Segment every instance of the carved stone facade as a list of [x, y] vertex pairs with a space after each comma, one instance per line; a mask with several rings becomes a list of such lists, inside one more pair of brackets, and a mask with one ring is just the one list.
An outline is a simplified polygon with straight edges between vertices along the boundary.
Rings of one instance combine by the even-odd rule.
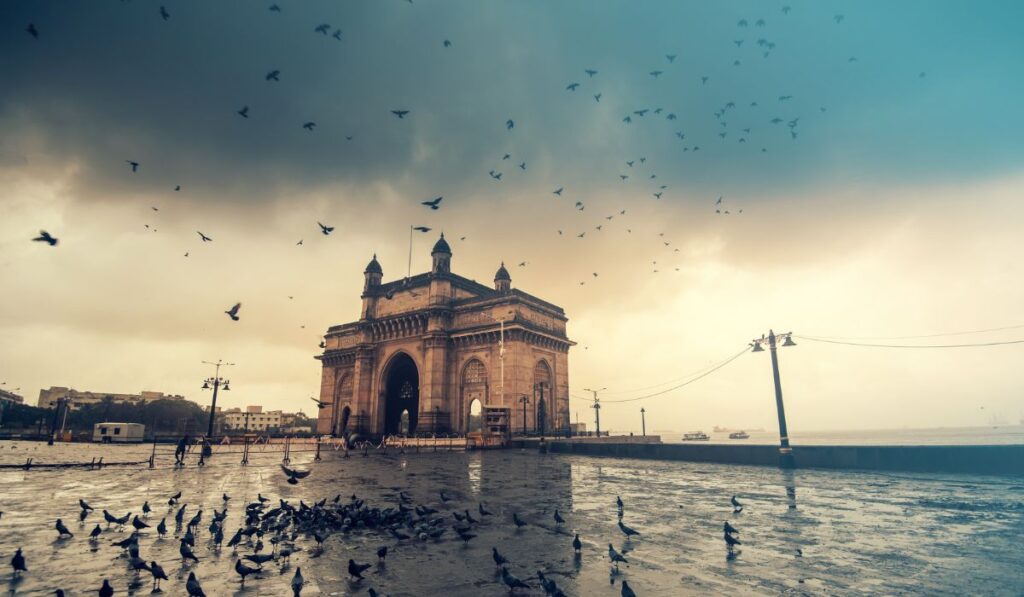
[[[330, 327], [324, 337], [326, 348], [317, 358], [322, 362], [321, 404], [317, 427], [318, 433], [340, 435], [352, 432], [364, 434], [467, 432], [472, 401], [511, 408], [513, 432], [521, 432], [525, 421], [526, 431], [562, 432], [569, 426], [568, 349], [575, 344], [566, 336], [566, 317], [562, 308], [511, 287], [511, 278], [503, 265], [497, 270], [494, 289], [450, 272], [451, 250], [443, 235], [432, 248], [432, 271], [383, 284], [382, 269], [375, 256], [366, 268], [360, 320]], [[502, 337], [505, 350], [501, 357]]]

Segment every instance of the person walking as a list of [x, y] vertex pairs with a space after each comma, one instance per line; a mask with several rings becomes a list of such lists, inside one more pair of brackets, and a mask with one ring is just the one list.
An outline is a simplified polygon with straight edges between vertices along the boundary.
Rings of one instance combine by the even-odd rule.
[[187, 434], [181, 438], [177, 444], [175, 455], [176, 465], [184, 465], [184, 459], [188, 449], [189, 437]]

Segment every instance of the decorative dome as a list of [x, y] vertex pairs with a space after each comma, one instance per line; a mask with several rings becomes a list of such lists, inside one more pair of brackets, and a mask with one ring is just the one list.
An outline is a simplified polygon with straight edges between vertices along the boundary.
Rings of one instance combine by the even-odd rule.
[[431, 255], [442, 253], [450, 255], [452, 254], [450, 247], [446, 240], [445, 240], [443, 232], [442, 232], [439, 239], [435, 244], [431, 252]]
[[505, 267], [502, 261], [501, 265], [497, 271], [494, 280], [497, 281], [511, 281], [510, 275], [508, 271]]
[[383, 274], [381, 266], [377, 260], [375, 253], [373, 257], [366, 267], [363, 273], [368, 273]]

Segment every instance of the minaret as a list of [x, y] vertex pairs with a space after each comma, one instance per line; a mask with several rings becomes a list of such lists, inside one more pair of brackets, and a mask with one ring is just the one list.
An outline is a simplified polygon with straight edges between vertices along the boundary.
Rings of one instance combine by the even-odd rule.
[[497, 271], [494, 279], [495, 289], [500, 292], [509, 292], [511, 284], [511, 277], [503, 262]]
[[365, 280], [364, 285], [364, 292], [368, 291], [372, 288], [380, 285], [383, 273], [381, 266], [377, 260], [375, 253], [373, 257], [364, 270], [364, 276]]
[[378, 297], [374, 291], [380, 286], [383, 274], [381, 266], [377, 260], [375, 253], [373, 257], [364, 270], [364, 291], [362, 296], [363, 302], [361, 319], [369, 319], [374, 318], [375, 314]]
[[442, 231], [440, 238], [435, 244], [431, 252], [432, 260], [433, 258], [432, 273], [436, 274], [443, 273], [450, 273], [450, 264], [452, 253], [449, 245], [445, 239]]

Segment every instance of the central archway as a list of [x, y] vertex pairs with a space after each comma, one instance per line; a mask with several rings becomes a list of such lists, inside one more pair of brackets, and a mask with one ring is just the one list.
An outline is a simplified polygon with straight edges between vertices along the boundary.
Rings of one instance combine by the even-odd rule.
[[402, 417], [403, 411], [408, 411], [408, 435], [414, 434], [416, 429], [418, 414], [419, 385], [418, 370], [415, 363], [411, 357], [404, 353], [398, 353], [393, 357], [388, 365], [384, 383], [385, 406], [384, 419], [384, 434], [397, 434], [403, 431]]

